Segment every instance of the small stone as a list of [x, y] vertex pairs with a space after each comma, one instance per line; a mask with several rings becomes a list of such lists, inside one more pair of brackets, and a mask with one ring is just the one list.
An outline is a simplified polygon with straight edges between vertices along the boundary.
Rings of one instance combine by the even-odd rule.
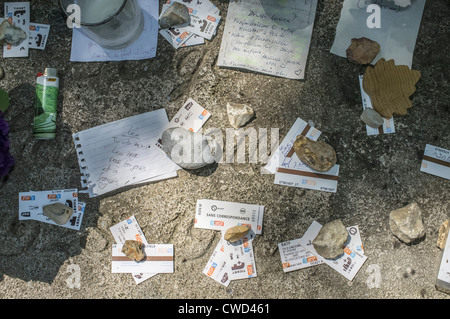
[[441, 225], [439, 229], [439, 233], [437, 242], [437, 246], [442, 250], [445, 248], [449, 232], [450, 224], [450, 220], [445, 220]]
[[21, 42], [27, 38], [27, 35], [24, 30], [13, 25], [9, 23], [9, 22], [6, 18], [0, 25], [0, 45], [3, 45], [10, 44], [15, 46], [20, 44]]
[[231, 102], [227, 103], [227, 111], [230, 123], [234, 128], [239, 128], [245, 126], [254, 116], [254, 110], [249, 106], [245, 104], [239, 104]]
[[236, 225], [238, 226], [231, 227], [227, 229], [224, 235], [224, 239], [229, 242], [233, 243], [243, 238], [247, 235], [250, 230], [251, 229], [247, 226], [243, 225]]
[[425, 234], [425, 230], [422, 219], [422, 215], [420, 207], [416, 203], [412, 203], [400, 209], [391, 211], [389, 220], [390, 228], [393, 234], [400, 239], [404, 243], [408, 244], [419, 238], [423, 237]]
[[63, 225], [67, 223], [73, 213], [73, 208], [70, 207], [62, 203], [56, 203], [48, 205], [47, 205], [43, 207], [43, 214], [54, 222], [59, 225]]
[[161, 142], [163, 150], [172, 161], [184, 169], [192, 170], [201, 168], [213, 163], [215, 160], [216, 153], [219, 149], [219, 146], [213, 138], [178, 127], [172, 127], [163, 132]]
[[303, 163], [307, 165], [312, 169], [320, 172], [324, 172], [330, 170], [336, 163], [337, 159], [335, 150], [327, 143], [318, 141], [314, 141], [302, 135], [298, 135], [294, 143], [293, 147], [296, 154]]
[[327, 259], [334, 259], [344, 253], [345, 244], [347, 243], [349, 235], [344, 225], [340, 219], [338, 219], [324, 225], [321, 229], [312, 243], [317, 253], [323, 257]]
[[126, 240], [122, 248], [121, 252], [125, 254], [129, 259], [136, 261], [141, 261], [145, 258], [144, 245], [143, 243], [135, 240]]
[[364, 123], [373, 128], [378, 128], [383, 125], [384, 121], [384, 118], [377, 112], [371, 108], [366, 108], [363, 112], [360, 118]]
[[184, 5], [175, 1], [160, 17], [159, 22], [161, 29], [167, 29], [173, 27], [177, 27], [185, 25], [189, 25], [191, 20], [188, 8]]
[[351, 44], [346, 51], [347, 58], [351, 61], [358, 63], [363, 65], [371, 63], [380, 51], [380, 45], [376, 42], [364, 37], [360, 38], [355, 38], [351, 39]]

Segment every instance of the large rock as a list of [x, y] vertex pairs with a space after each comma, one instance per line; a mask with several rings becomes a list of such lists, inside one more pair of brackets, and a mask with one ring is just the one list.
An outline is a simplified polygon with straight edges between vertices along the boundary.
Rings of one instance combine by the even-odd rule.
[[231, 125], [235, 128], [239, 128], [245, 126], [254, 116], [254, 110], [249, 106], [245, 104], [232, 103], [230, 102], [228, 103], [227, 104], [227, 112], [229, 119]]
[[321, 172], [325, 172], [331, 169], [336, 163], [337, 159], [335, 150], [328, 144], [324, 142], [312, 140], [302, 135], [298, 135], [294, 143], [293, 147], [296, 154], [301, 161], [307, 165], [312, 169]]
[[389, 220], [390, 228], [393, 234], [397, 237], [403, 242], [407, 244], [411, 243], [425, 235], [425, 230], [422, 219], [422, 215], [420, 207], [416, 203], [412, 203], [404, 207], [391, 211]]
[[378, 128], [383, 125], [384, 121], [384, 119], [379, 113], [374, 110], [370, 108], [366, 108], [363, 112], [360, 118], [364, 123], [373, 128]]
[[143, 243], [135, 240], [126, 240], [121, 250], [121, 252], [125, 254], [129, 259], [136, 261], [141, 261], [145, 258], [144, 245]]
[[324, 225], [321, 229], [312, 243], [317, 253], [323, 257], [327, 259], [334, 259], [343, 254], [345, 246], [348, 240], [349, 235], [344, 225], [340, 219], [338, 219]]
[[62, 203], [55, 203], [53, 204], [47, 205], [43, 207], [43, 212], [44, 216], [45, 216], [53, 221], [57, 224], [59, 225], [63, 225], [67, 223], [73, 213], [73, 208], [70, 207]]
[[185, 129], [177, 127], [166, 129], [162, 135], [162, 142], [163, 150], [172, 161], [181, 167], [189, 170], [198, 169], [213, 163], [215, 160], [216, 153], [220, 148], [213, 138], [205, 136], [199, 133], [195, 133]]
[[371, 63], [380, 51], [380, 45], [376, 42], [364, 37], [360, 38], [355, 38], [351, 39], [351, 45], [347, 48], [346, 53], [348, 59], [356, 63], [364, 65]]
[[224, 235], [224, 239], [229, 242], [233, 243], [243, 238], [249, 233], [250, 229], [248, 226], [244, 225], [237, 225], [227, 229]]
[[23, 42], [27, 37], [27, 34], [22, 29], [15, 26], [9, 23], [7, 19], [5, 19], [0, 25], [0, 45], [4, 45], [9, 44], [16, 46]]

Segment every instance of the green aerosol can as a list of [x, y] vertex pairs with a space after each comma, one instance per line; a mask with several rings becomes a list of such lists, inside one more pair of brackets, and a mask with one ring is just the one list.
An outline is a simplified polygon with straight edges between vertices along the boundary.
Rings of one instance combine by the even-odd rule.
[[33, 137], [40, 139], [54, 139], [56, 135], [56, 123], [58, 103], [59, 83], [59, 79], [57, 75], [57, 70], [53, 68], [46, 68], [43, 74], [38, 72], [36, 83], [36, 92], [35, 113], [33, 127]]

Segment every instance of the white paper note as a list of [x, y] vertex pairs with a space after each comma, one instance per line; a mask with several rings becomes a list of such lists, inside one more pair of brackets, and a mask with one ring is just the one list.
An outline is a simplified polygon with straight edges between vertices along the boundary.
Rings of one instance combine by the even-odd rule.
[[424, 153], [423, 159], [421, 165], [420, 171], [437, 176], [450, 180], [450, 150], [445, 149], [431, 145], [427, 144]]
[[117, 50], [112, 50], [103, 48], [84, 34], [80, 29], [73, 28], [71, 57], [69, 61], [78, 62], [90, 62], [111, 61], [134, 60], [139, 60], [152, 58], [156, 56], [158, 31], [158, 15], [159, 9], [157, 1], [137, 0], [143, 11], [145, 21], [142, 33], [138, 39], [128, 47]]
[[345, 0], [342, 9], [340, 19], [337, 26], [335, 39], [330, 52], [342, 57], [346, 57], [346, 50], [350, 46], [352, 38], [359, 38], [364, 37], [380, 43], [380, 52], [371, 63], [374, 64], [381, 58], [388, 60], [394, 59], [396, 65], [406, 65], [411, 68], [416, 39], [420, 25], [425, 4], [425, 0], [417, 0], [410, 6], [405, 9], [397, 10], [381, 7], [380, 21], [380, 28], [369, 28], [367, 21], [373, 12], [367, 12], [367, 6], [373, 2], [362, 0]]
[[261, 0], [251, 1], [231, 1], [229, 4], [225, 27], [218, 59], [217, 65], [225, 67], [245, 69], [265, 74], [292, 79], [304, 79], [306, 63], [309, 52], [310, 42], [314, 23], [317, 0], [289, 0], [283, 1]]

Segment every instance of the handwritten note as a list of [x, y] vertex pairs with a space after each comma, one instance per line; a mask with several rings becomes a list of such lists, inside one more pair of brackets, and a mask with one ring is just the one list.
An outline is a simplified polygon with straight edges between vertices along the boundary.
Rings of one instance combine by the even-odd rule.
[[177, 176], [176, 172], [177, 167], [155, 144], [162, 131], [169, 122], [164, 108], [156, 111], [145, 113], [85, 130], [73, 135], [74, 142], [77, 148], [78, 159], [82, 176], [82, 187], [87, 189], [90, 197], [98, 196], [122, 187]]
[[307, 60], [317, 4], [317, 0], [287, 0], [283, 1], [261, 0], [248, 0], [244, 1], [234, 1], [229, 3], [227, 18], [217, 65], [225, 67], [246, 69], [260, 73], [293, 79], [303, 79]]

